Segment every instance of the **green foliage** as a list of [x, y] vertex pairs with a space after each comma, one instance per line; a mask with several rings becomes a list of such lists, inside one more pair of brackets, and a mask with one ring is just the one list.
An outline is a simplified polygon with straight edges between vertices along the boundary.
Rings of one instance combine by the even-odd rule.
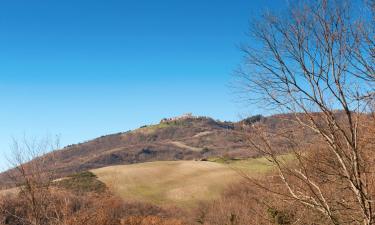
[[79, 173], [73, 174], [67, 177], [78, 179], [97, 178], [97, 176], [91, 172], [89, 171], [83, 171], [85, 172], [81, 172]]
[[96, 175], [91, 172], [87, 171], [79, 173], [75, 174], [74, 174], [63, 179], [55, 182], [54, 185], [58, 187], [70, 190], [77, 193], [93, 192], [100, 193], [105, 191], [106, 189], [106, 185], [102, 182], [98, 180]]
[[208, 161], [224, 164], [231, 164], [237, 161], [241, 161], [241, 159], [235, 158], [228, 156], [222, 156], [220, 157], [213, 157], [208, 159]]
[[146, 134], [149, 134], [155, 132], [160, 129], [172, 127], [181, 127], [188, 126], [192, 123], [187, 120], [181, 119], [182, 120], [165, 121], [158, 123], [160, 124], [150, 125], [145, 125], [140, 127], [140, 128], [134, 131], [139, 132]]

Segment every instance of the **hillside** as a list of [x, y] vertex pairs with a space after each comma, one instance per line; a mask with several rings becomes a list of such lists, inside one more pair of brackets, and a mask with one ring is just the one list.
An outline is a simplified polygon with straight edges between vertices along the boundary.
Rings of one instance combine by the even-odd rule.
[[[279, 116], [268, 117], [256, 116], [239, 122], [223, 122], [206, 117], [194, 117], [190, 116], [168, 120], [162, 120], [159, 124], [146, 126], [140, 128], [132, 131], [104, 136], [95, 139], [87, 142], [68, 146], [62, 149], [44, 156], [44, 168], [53, 170], [57, 178], [92, 169], [115, 165], [120, 165], [156, 161], [193, 160], [199, 160], [215, 156], [228, 156], [238, 158], [246, 158], [260, 156], [257, 152], [251, 150], [243, 135], [243, 130], [245, 126], [250, 126], [255, 123], [261, 123], [270, 129], [275, 130], [284, 130], [289, 127], [293, 129], [295, 126], [286, 120], [287, 115]], [[0, 173], [0, 182], [3, 186], [8, 183], [5, 175]], [[303, 138], [306, 142], [310, 138]], [[306, 134], [301, 133], [301, 135], [306, 136]]]

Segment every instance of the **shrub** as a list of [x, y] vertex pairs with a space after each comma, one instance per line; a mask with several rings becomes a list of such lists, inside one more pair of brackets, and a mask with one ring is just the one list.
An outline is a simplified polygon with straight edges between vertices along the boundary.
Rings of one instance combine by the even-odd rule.
[[91, 172], [87, 171], [79, 173], [75, 174], [74, 174], [68, 177], [54, 183], [55, 186], [69, 190], [70, 190], [77, 193], [88, 192], [93, 192], [100, 193], [105, 192], [107, 188], [105, 184], [97, 179], [96, 175]]

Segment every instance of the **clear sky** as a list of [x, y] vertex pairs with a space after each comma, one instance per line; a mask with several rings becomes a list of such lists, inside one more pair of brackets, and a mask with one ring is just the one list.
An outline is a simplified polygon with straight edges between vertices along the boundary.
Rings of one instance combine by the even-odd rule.
[[[254, 109], [246, 108], [235, 101], [236, 97], [228, 87], [233, 71], [241, 61], [241, 53], [237, 46], [241, 43], [247, 41], [246, 33], [249, 19], [264, 9], [281, 7], [285, 2], [281, 0], [189, 0], [131, 0], [43, 0], [12, 0], [0, 2], [0, 150], [2, 156], [8, 152], [12, 137], [19, 138], [25, 134], [32, 137], [42, 137], [48, 134], [60, 134], [62, 146], [91, 139], [103, 135], [133, 129], [145, 124], [157, 123], [161, 118], [190, 112], [223, 120], [237, 120], [239, 114], [253, 113]], [[5, 167], [5, 160], [0, 157], [0, 169]]]

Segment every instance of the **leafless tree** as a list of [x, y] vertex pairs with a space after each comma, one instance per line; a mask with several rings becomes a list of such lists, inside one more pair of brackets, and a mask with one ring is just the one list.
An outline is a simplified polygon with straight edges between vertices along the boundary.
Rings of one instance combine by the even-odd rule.
[[[25, 137], [21, 141], [13, 139], [11, 155], [7, 158], [11, 168], [7, 173], [17, 190], [16, 191], [27, 203], [28, 216], [24, 218], [18, 218], [22, 224], [40, 225], [45, 223], [42, 222], [47, 219], [47, 207], [49, 211], [51, 207], [50, 194], [50, 189], [54, 176], [53, 162], [54, 163], [53, 151], [59, 149], [59, 137], [53, 138], [47, 137], [43, 139], [29, 139]], [[2, 211], [9, 213], [5, 207]]]
[[[366, 225], [375, 223], [374, 200], [374, 142], [369, 140], [374, 138], [374, 123], [370, 116], [375, 90], [375, 56], [374, 1], [369, 1], [359, 5], [350, 5], [351, 1], [327, 0], [297, 2], [283, 14], [266, 13], [258, 20], [252, 23], [250, 32], [252, 39], [251, 45], [242, 46], [245, 57], [244, 65], [238, 72], [241, 89], [247, 93], [250, 100], [276, 110], [294, 115], [288, 119], [302, 129], [309, 129], [319, 138], [316, 147], [319, 157], [314, 160], [298, 147], [298, 140], [293, 140], [293, 133], [273, 134], [263, 128], [252, 127], [258, 132], [257, 139], [249, 138], [252, 147], [266, 154], [278, 169], [281, 180], [286, 188], [289, 198], [321, 213], [333, 224], [353, 223]], [[296, 165], [291, 166], [275, 155], [277, 148], [272, 142], [275, 134], [288, 141], [290, 150], [295, 153]]]

